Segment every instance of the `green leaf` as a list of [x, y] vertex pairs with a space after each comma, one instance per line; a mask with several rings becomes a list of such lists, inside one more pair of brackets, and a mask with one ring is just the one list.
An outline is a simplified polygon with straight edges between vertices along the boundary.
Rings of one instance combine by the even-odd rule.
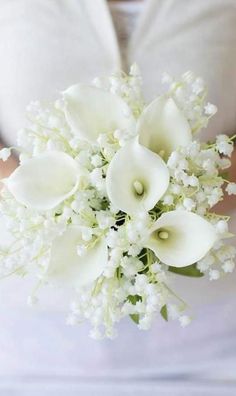
[[133, 322], [137, 324], [139, 324], [139, 318], [140, 320], [139, 314], [131, 314], [129, 315]]
[[119, 266], [116, 270], [116, 273], [117, 279], [121, 279], [123, 276], [122, 271], [121, 273], [121, 269]]
[[[128, 301], [130, 302], [134, 305], [136, 304], [136, 302], [141, 301], [142, 301], [142, 297], [138, 295], [129, 295], [127, 298]], [[140, 318], [139, 314], [131, 314], [129, 315], [131, 319], [132, 319], [134, 323], [139, 324], [139, 320]]]
[[102, 210], [106, 210], [109, 206], [109, 204], [107, 200], [105, 198], [101, 203], [101, 208]]
[[160, 313], [165, 321], [168, 321], [168, 315], [167, 306], [166, 304], [161, 308]]
[[142, 301], [142, 297], [138, 295], [129, 295], [127, 298], [127, 300], [133, 304], [134, 305], [135, 305], [137, 301]]
[[196, 263], [189, 266], [180, 268], [178, 268], [173, 266], [169, 266], [168, 270], [173, 273], [178, 274], [183, 276], [194, 277], [201, 277], [205, 275], [197, 268], [197, 264]]
[[221, 173], [220, 172], [220, 177], [221, 177], [225, 180], [229, 181], [230, 179], [230, 175], [228, 171], [226, 171]]
[[145, 248], [143, 248], [138, 256], [139, 260], [143, 262], [144, 266], [147, 265], [147, 249]]
[[144, 274], [148, 272], [149, 271], [148, 264], [148, 249], [144, 248], [143, 248], [138, 256], [138, 258], [141, 262], [142, 260], [143, 265], [143, 269], [137, 272], [140, 274]]

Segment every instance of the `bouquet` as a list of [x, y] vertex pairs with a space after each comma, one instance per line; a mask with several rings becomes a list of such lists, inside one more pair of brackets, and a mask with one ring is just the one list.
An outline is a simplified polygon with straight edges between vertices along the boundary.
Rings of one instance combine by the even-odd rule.
[[35, 275], [36, 286], [28, 298], [28, 304], [35, 304], [43, 287], [66, 288], [74, 291], [67, 322], [73, 325], [87, 319], [92, 325], [91, 336], [95, 338], [112, 337], [116, 335], [115, 325], [124, 317], [129, 316], [140, 329], [149, 329], [158, 314], [165, 320], [177, 319], [183, 327], [191, 321], [186, 302], [172, 290], [170, 279], [173, 273], [184, 276], [207, 276], [211, 280], [217, 280], [224, 274], [233, 272], [236, 249], [229, 244], [228, 217], [216, 214], [212, 208], [223, 199], [224, 190], [229, 194], [236, 194], [236, 184], [228, 182], [225, 170], [230, 167], [230, 158], [233, 148], [233, 138], [220, 134], [214, 142], [201, 143], [198, 137], [199, 131], [206, 127], [210, 118], [216, 113], [216, 107], [206, 101], [207, 90], [203, 80], [189, 71], [176, 80], [165, 73], [162, 82], [167, 86], [165, 93], [147, 104], [142, 96], [142, 80], [137, 65], [132, 65], [129, 75], [119, 72], [105, 78], [97, 78], [88, 85], [82, 84], [73, 85], [63, 92], [56, 101], [48, 103], [32, 102], [27, 109], [27, 126], [18, 132], [17, 147], [1, 149], [0, 158], [6, 160], [13, 149], [18, 149], [20, 162], [18, 167], [3, 183], [0, 204], [1, 220], [9, 235], [0, 251], [0, 265], [1, 277]]

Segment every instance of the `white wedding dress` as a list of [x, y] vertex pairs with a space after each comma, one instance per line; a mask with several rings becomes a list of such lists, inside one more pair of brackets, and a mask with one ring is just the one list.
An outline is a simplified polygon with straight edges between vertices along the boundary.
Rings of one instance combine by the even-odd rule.
[[[220, 109], [202, 138], [207, 139], [218, 133], [233, 133], [236, 128], [236, 0], [146, 0], [140, 5], [114, 6], [109, 10], [106, 0], [0, 0], [0, 127], [2, 140], [14, 146], [16, 139], [16, 132], [24, 123], [24, 110], [29, 101], [36, 99], [49, 99], [68, 86], [79, 81], [89, 81], [95, 76], [106, 75], [118, 68], [126, 68], [135, 61], [139, 64], [144, 78], [145, 99], [150, 100], [163, 89], [160, 83], [163, 70], [177, 76], [189, 69], [202, 76], [209, 86], [209, 100]], [[75, 396], [119, 396], [123, 395], [148, 396], [157, 395], [180, 396], [235, 396], [236, 390], [236, 274], [216, 282], [194, 279], [176, 279], [176, 287], [182, 296], [188, 298], [194, 304], [196, 320], [186, 329], [182, 329], [175, 323], [166, 323], [159, 319], [150, 332], [141, 332], [128, 320], [120, 324], [118, 338], [113, 341], [94, 341], [88, 338], [88, 326], [69, 327], [64, 324], [65, 307], [63, 294], [55, 296], [53, 292], [42, 293], [42, 307], [35, 310], [28, 308], [25, 302], [31, 283], [16, 279], [1, 281], [0, 286], [0, 395], [35, 396]], [[112, 16], [129, 12], [127, 35], [131, 30], [128, 45], [120, 25], [114, 24]]]

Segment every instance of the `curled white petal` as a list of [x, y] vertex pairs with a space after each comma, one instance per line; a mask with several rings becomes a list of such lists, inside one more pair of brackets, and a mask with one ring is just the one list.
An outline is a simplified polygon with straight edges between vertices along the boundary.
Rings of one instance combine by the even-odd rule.
[[123, 147], [116, 153], [108, 167], [106, 182], [108, 196], [113, 205], [119, 209], [131, 215], [143, 210], [147, 211], [153, 208], [167, 190], [169, 183], [169, 173], [166, 165], [162, 159], [156, 154], [139, 144], [136, 140], [132, 140]]
[[51, 279], [53, 283], [63, 286], [82, 287], [96, 280], [102, 273], [107, 263], [108, 257], [108, 250], [105, 239], [98, 241], [94, 246], [90, 248], [80, 257], [77, 252], [77, 248], [81, 244], [82, 240], [80, 228], [72, 226], [66, 230], [64, 234], [56, 239], [53, 244], [51, 250], [51, 258], [48, 270], [49, 281]]
[[9, 178], [4, 181], [10, 191], [17, 201], [31, 208], [39, 210], [46, 210], [51, 209], [70, 196], [74, 193], [78, 185], [80, 176], [80, 171], [78, 165], [75, 160], [65, 153], [55, 151], [42, 154], [27, 160], [14, 171]]
[[209, 222], [198, 215], [184, 210], [175, 210], [163, 214], [155, 223], [151, 231], [149, 239], [146, 244], [146, 247], [150, 248], [164, 264], [177, 267], [184, 267], [195, 263], [204, 257], [214, 244], [217, 238], [216, 230]]
[[135, 122], [134, 117], [130, 114], [130, 110], [127, 104], [118, 96], [102, 89], [87, 85], [77, 84], [69, 88], [64, 92], [65, 104], [65, 112], [66, 118], [74, 133], [82, 139], [92, 142], [96, 141], [99, 134], [111, 132], [117, 129], [123, 129], [131, 131], [135, 129]]
[[179, 147], [184, 146], [190, 143], [192, 139], [191, 130], [190, 126], [187, 120], [178, 108], [173, 99], [162, 96], [156, 99], [148, 105], [141, 115], [137, 126], [139, 137], [139, 142], [154, 152], [161, 155], [163, 158], [167, 159], [171, 153]]

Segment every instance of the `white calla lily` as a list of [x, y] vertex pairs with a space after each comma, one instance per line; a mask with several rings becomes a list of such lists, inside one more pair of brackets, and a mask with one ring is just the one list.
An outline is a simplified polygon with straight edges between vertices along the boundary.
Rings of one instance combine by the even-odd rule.
[[151, 231], [149, 239], [146, 244], [146, 247], [151, 249], [155, 254], [164, 264], [177, 267], [184, 267], [195, 263], [204, 257], [208, 251], [212, 248], [217, 239], [216, 231], [212, 224], [198, 215], [184, 210], [175, 210], [163, 214], [155, 223]]
[[62, 152], [51, 151], [37, 156], [27, 160], [14, 171], [9, 178], [4, 180], [4, 182], [17, 201], [31, 208], [39, 210], [46, 210], [51, 209], [73, 194], [78, 186], [79, 181], [81, 174], [79, 167], [76, 161], [68, 155]]
[[65, 101], [65, 116], [74, 133], [83, 140], [85, 140], [94, 143], [100, 134], [112, 132], [118, 129], [131, 131], [135, 130], [135, 120], [130, 111], [130, 109], [126, 103], [118, 96], [102, 89], [87, 85], [79, 84], [72, 86], [63, 93]]
[[116, 153], [108, 167], [106, 182], [108, 196], [113, 205], [119, 209], [131, 215], [143, 210], [147, 211], [153, 208], [167, 190], [169, 183], [169, 172], [167, 167], [162, 158], [145, 147], [140, 145], [136, 139], [129, 142]]
[[105, 239], [102, 239], [96, 243], [90, 248], [80, 257], [77, 252], [78, 245], [81, 244], [82, 239], [79, 227], [72, 226], [66, 230], [64, 234], [56, 239], [53, 243], [51, 250], [51, 258], [48, 269], [48, 278], [52, 280], [53, 283], [63, 286], [82, 287], [96, 280], [102, 273], [107, 263], [108, 257], [108, 250]]
[[163, 96], [156, 99], [148, 105], [141, 115], [137, 127], [139, 138], [139, 142], [154, 152], [162, 156], [166, 160], [172, 152], [178, 148], [178, 147], [188, 145], [192, 140], [191, 128], [187, 120], [178, 108], [173, 99]]

